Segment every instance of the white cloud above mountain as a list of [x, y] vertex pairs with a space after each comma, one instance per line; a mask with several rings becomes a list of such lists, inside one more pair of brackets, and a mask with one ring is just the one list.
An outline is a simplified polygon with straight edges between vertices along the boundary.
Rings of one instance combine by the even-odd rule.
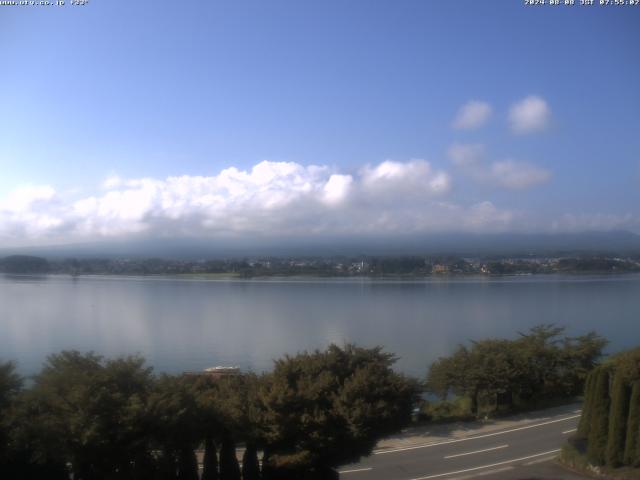
[[440, 230], [466, 226], [475, 229], [484, 222], [502, 222], [505, 218], [501, 212], [489, 219], [484, 211], [480, 222], [475, 216], [473, 206], [467, 208], [441, 202], [451, 189], [451, 177], [446, 171], [436, 169], [425, 159], [402, 162], [388, 160], [375, 165], [366, 165], [352, 172], [339, 172], [327, 166], [304, 166], [298, 163], [262, 161], [246, 171], [231, 167], [211, 176], [175, 176], [164, 179], [147, 178], [125, 179], [113, 176], [106, 180], [97, 194], [74, 198], [59, 195], [52, 186], [31, 186], [17, 189], [0, 202], [0, 237], [4, 242], [28, 240], [49, 241], [106, 238], [140, 234], [165, 236], [170, 235], [229, 237], [246, 235], [273, 236], [315, 234], [368, 234]]
[[[22, 186], [0, 200], [0, 245], [8, 246], [62, 243], [143, 236], [147, 238], [180, 237], [222, 239], [247, 239], [325, 236], [363, 236], [425, 234], [441, 232], [491, 233], [513, 231], [525, 231], [535, 224], [536, 231], [577, 231], [581, 229], [638, 228], [640, 224], [636, 216], [558, 214], [558, 218], [537, 219], [533, 222], [532, 213], [503, 208], [488, 199], [480, 199], [461, 202], [451, 198], [455, 190], [451, 174], [435, 167], [427, 160], [389, 161], [367, 165], [342, 173], [329, 166], [303, 165], [293, 162], [262, 161], [246, 171], [231, 166], [212, 176], [174, 176], [163, 179], [151, 178], [126, 179], [112, 176], [97, 189], [95, 194], [82, 196], [57, 191], [51, 186]], [[451, 159], [464, 173], [489, 184], [517, 190], [547, 181], [550, 175], [546, 170], [523, 162], [507, 161], [486, 162], [484, 146], [476, 145], [454, 145], [449, 152]]]

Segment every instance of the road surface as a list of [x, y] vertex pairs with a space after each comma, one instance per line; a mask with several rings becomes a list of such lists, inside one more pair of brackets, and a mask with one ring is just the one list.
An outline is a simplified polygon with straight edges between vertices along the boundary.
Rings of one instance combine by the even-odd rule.
[[[421, 444], [404, 445], [400, 442], [397, 448], [390, 447], [376, 451], [370, 456], [357, 463], [339, 468], [341, 480], [427, 480], [434, 479], [449, 480], [482, 476], [486, 478], [511, 478], [507, 472], [535, 471], [540, 469], [539, 465], [550, 461], [557, 456], [561, 447], [575, 430], [580, 416], [579, 412], [576, 408], [548, 417], [542, 417], [529, 423], [513, 425], [486, 433], [481, 432], [460, 438], [444, 438], [438, 441]], [[546, 478], [581, 478], [568, 473]]]

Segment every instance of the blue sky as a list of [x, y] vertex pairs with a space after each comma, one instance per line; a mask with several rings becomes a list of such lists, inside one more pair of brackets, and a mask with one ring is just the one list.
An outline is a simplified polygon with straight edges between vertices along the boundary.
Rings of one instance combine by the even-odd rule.
[[0, 243], [51, 243], [145, 234], [204, 236], [230, 235], [333, 234], [451, 231], [566, 231], [624, 229], [640, 232], [640, 7], [525, 6], [519, 1], [476, 2], [393, 1], [284, 1], [138, 2], [91, 0], [87, 6], [43, 7], [0, 7], [0, 172]]

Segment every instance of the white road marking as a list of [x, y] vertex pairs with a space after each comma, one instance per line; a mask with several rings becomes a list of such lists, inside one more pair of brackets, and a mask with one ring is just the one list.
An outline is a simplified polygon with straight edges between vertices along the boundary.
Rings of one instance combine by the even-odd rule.
[[498, 473], [506, 471], [513, 470], [514, 469], [513, 465], [500, 468], [486, 471], [487, 472], [476, 473], [464, 476], [459, 477], [455, 477], [449, 480], [466, 480], [479, 477], [485, 476], [494, 475]]
[[525, 466], [530, 466], [541, 463], [547, 462], [552, 460], [555, 459], [555, 456], [551, 456], [549, 457], [543, 458], [531, 461], [523, 464]]
[[495, 436], [515, 432], [547, 425], [574, 419], [580, 417], [580, 415], [572, 415], [574, 416], [565, 417], [560, 419], [552, 420], [540, 423], [498, 432], [491, 433], [469, 437], [458, 439], [449, 440], [441, 442], [432, 443], [414, 446], [373, 452], [373, 455], [387, 454], [392, 453], [417, 449], [433, 447], [435, 446], [468, 441]]
[[463, 473], [480, 470], [481, 469], [490, 468], [507, 464], [517, 462], [551, 454], [556, 453], [560, 451], [560, 449], [550, 451], [541, 453], [515, 459], [500, 462], [488, 465], [481, 466], [457, 471], [438, 474], [414, 478], [413, 480], [425, 480]]
[[577, 431], [577, 428], [572, 428], [574, 429], [567, 430], [562, 432], [562, 434], [566, 434], [571, 433]]
[[514, 469], [514, 467], [512, 466], [506, 466], [508, 467], [504, 467], [497, 469], [488, 471], [473, 475], [474, 476], [485, 476], [492, 475], [497, 473]]
[[353, 473], [359, 472], [368, 471], [372, 470], [372, 467], [367, 467], [369, 468], [364, 468], [348, 470], [339, 471], [338, 473], [340, 474]]
[[444, 459], [448, 459], [475, 454], [480, 453], [496, 450], [506, 448], [509, 446], [507, 444], [499, 446], [485, 449], [469, 452], [445, 456]]

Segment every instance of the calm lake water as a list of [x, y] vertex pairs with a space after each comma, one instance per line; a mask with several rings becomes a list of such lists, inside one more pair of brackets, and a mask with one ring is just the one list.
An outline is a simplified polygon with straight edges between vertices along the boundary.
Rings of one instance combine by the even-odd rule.
[[0, 359], [16, 359], [23, 374], [37, 372], [46, 355], [65, 349], [92, 350], [108, 356], [141, 352], [157, 371], [179, 372], [219, 365], [236, 365], [257, 371], [270, 369], [274, 358], [297, 351], [324, 347], [330, 343], [355, 342], [364, 346], [383, 345], [400, 356], [397, 369], [423, 377], [431, 360], [451, 352], [458, 343], [489, 336], [512, 337], [538, 323], [554, 323], [565, 326], [572, 336], [595, 330], [610, 339], [610, 352], [640, 344], [640, 275], [618, 276], [541, 276], [486, 278], [430, 279], [422, 281], [387, 281], [363, 279], [325, 279], [201, 280], [137, 277], [0, 276]]

